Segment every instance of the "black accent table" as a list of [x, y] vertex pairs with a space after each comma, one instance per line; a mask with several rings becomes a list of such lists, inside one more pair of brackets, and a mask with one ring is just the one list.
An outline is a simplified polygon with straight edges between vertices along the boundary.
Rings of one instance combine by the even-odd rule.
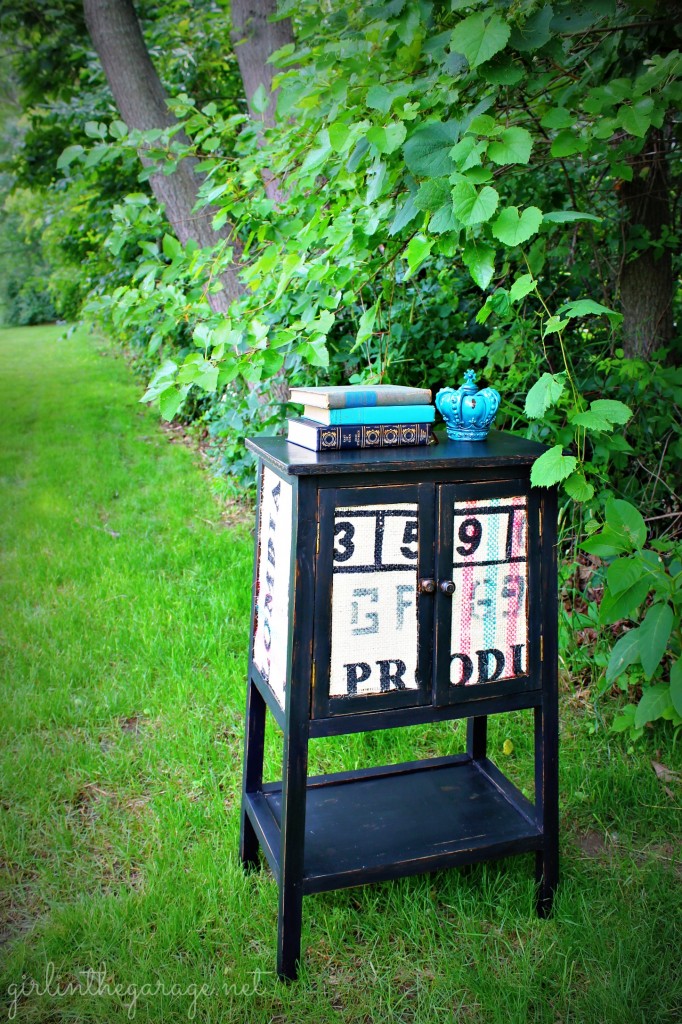
[[[281, 979], [295, 979], [299, 962], [303, 895], [530, 851], [535, 851], [539, 915], [549, 913], [558, 879], [558, 759], [556, 489], [530, 489], [530, 470], [544, 446], [494, 430], [484, 442], [441, 441], [438, 445], [315, 453], [279, 438], [250, 438], [245, 443], [258, 457], [259, 487], [245, 741], [240, 858], [245, 868], [257, 867], [261, 848], [279, 887], [277, 970]], [[310, 738], [462, 718], [467, 718], [467, 751], [459, 755], [315, 777], [306, 773]], [[535, 709], [535, 801], [528, 801], [487, 756], [487, 716], [522, 708]], [[284, 734], [282, 781], [262, 780], [266, 707]]]

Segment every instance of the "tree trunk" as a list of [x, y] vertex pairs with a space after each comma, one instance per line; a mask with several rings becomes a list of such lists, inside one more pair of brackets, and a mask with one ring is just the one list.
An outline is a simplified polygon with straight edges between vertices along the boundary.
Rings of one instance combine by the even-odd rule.
[[[272, 127], [275, 122], [276, 92], [272, 91], [272, 81], [277, 69], [267, 62], [269, 57], [280, 48], [294, 41], [290, 19], [270, 21], [277, 13], [277, 0], [231, 0], [232, 40], [245, 92], [251, 118], [257, 122], [261, 120], [266, 127]], [[253, 96], [262, 84], [270, 101], [263, 114], [253, 108]]]
[[[149, 56], [135, 11], [131, 0], [83, 0], [87, 29], [100, 59], [120, 115], [130, 129], [146, 130], [167, 128], [176, 122], [168, 108], [164, 88]], [[213, 214], [206, 208], [193, 213], [201, 180], [195, 171], [196, 161], [193, 157], [185, 157], [178, 162], [177, 168], [171, 175], [151, 174], [150, 185], [156, 198], [164, 207], [166, 216], [182, 245], [193, 238], [202, 249], [230, 239], [232, 228], [228, 225], [216, 232], [211, 225]], [[235, 271], [228, 268], [220, 277], [224, 290], [207, 296], [214, 311], [226, 312], [231, 302], [242, 294], [243, 289]], [[145, 166], [154, 166], [154, 160], [140, 151], [140, 159]], [[238, 256], [242, 250], [234, 238], [230, 243]], [[179, 140], [187, 142], [186, 136], [176, 135]]]
[[[672, 303], [673, 293], [672, 261], [670, 248], [666, 244], [665, 229], [671, 227], [671, 213], [666, 161], [667, 149], [663, 132], [653, 128], [647, 137], [643, 152], [632, 158], [633, 179], [621, 185], [620, 196], [627, 211], [627, 221], [624, 232], [625, 257], [621, 268], [619, 284], [622, 310], [624, 314], [623, 331], [623, 349], [626, 356], [646, 358], [657, 348], [668, 343], [673, 335]], [[641, 240], [646, 246], [633, 258], [628, 259], [628, 249]]]
[[[272, 81], [277, 69], [267, 62], [272, 53], [294, 41], [290, 19], [275, 21], [269, 19], [277, 14], [277, 0], [232, 0], [231, 7], [232, 32], [231, 36], [244, 88], [250, 116], [254, 122], [261, 122], [265, 128], [275, 125], [276, 91], [272, 91]], [[266, 193], [275, 205], [279, 205], [283, 197], [277, 180], [268, 169], [264, 168], [262, 172]], [[263, 113], [256, 110], [253, 103], [255, 93], [262, 84], [269, 101]]]

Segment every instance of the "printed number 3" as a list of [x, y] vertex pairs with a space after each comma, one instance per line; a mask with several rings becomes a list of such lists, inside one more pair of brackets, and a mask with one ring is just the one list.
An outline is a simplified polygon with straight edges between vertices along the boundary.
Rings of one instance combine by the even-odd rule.
[[352, 540], [355, 532], [355, 528], [350, 522], [339, 522], [335, 524], [334, 535], [339, 538], [340, 550], [335, 545], [334, 550], [334, 560], [338, 562], [344, 562], [351, 558], [354, 552], [354, 544]]

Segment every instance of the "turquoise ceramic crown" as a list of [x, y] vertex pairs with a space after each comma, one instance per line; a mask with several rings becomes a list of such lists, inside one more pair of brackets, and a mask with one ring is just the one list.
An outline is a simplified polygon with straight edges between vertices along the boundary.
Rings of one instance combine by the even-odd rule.
[[492, 424], [500, 404], [500, 395], [496, 390], [490, 387], [478, 390], [475, 383], [476, 375], [472, 369], [464, 373], [464, 382], [457, 390], [449, 387], [440, 390], [435, 399], [436, 406], [446, 422], [448, 438], [455, 440], [481, 440], [485, 439]]

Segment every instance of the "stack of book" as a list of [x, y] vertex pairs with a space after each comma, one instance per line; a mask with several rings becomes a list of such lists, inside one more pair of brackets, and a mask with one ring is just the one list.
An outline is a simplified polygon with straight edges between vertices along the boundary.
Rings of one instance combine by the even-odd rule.
[[435, 417], [435, 410], [429, 389], [390, 385], [320, 387], [292, 388], [290, 400], [304, 405], [303, 416], [288, 419], [288, 441], [315, 451], [423, 445], [435, 442], [432, 427]]

